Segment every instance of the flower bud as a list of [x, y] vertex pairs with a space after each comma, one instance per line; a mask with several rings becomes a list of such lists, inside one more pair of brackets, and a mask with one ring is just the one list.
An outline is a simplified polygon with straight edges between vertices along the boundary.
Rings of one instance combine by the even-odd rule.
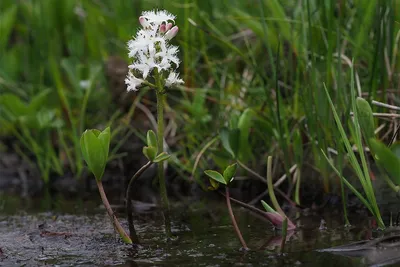
[[176, 36], [179, 30], [178, 26], [174, 26], [174, 27], [171, 28], [173, 29], [168, 30], [165, 35], [165, 37], [164, 35], [165, 39], [170, 40]]
[[139, 23], [143, 26], [141, 27], [146, 28], [150, 26], [150, 24], [144, 16], [140, 16], [139, 19]]
[[161, 24], [159, 28], [160, 33], [162, 33], [166, 32], [166, 25], [165, 24]]
[[172, 28], [173, 24], [171, 23], [167, 23], [166, 26], [166, 31], [170, 30]]

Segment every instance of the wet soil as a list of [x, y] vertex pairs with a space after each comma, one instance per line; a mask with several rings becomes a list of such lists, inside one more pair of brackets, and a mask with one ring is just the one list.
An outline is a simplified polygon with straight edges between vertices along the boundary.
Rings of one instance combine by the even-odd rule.
[[[184, 205], [173, 205], [173, 230], [176, 240], [168, 241], [164, 238], [162, 215], [153, 205], [135, 204], [142, 209], [135, 214], [135, 223], [142, 245], [136, 250], [120, 241], [103, 209], [98, 201], [86, 202], [75, 201], [61, 203], [50, 212], [42, 212], [39, 204], [27, 204], [11, 197], [1, 196], [0, 201], [0, 266], [364, 266], [368, 265], [381, 266], [372, 255], [382, 251], [376, 246], [367, 253], [336, 253], [318, 250], [347, 244], [362, 240], [369, 240], [374, 237], [383, 236], [385, 232], [373, 231], [373, 221], [356, 213], [350, 217], [353, 227], [344, 227], [340, 213], [327, 209], [322, 213], [305, 212], [294, 214], [299, 230], [290, 234], [283, 253], [279, 252], [280, 236], [272, 228], [270, 224], [253, 216], [245, 210], [236, 208], [235, 213], [244, 236], [251, 250], [245, 253], [239, 250], [240, 244], [232, 228], [223, 202], [198, 201]], [[121, 218], [122, 225], [127, 228], [125, 219]]]

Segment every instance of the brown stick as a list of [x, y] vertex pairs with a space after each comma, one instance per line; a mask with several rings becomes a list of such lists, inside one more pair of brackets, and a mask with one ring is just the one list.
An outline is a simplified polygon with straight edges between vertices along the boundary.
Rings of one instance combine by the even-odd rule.
[[229, 193], [229, 189], [226, 185], [225, 189], [226, 193], [226, 200], [229, 213], [233, 226], [240, 241], [242, 245], [242, 246], [245, 250], [249, 250], [243, 238], [240, 230], [238, 226], [234, 215], [232, 209], [230, 201]]
[[113, 223], [115, 229], [120, 235], [122, 239], [125, 243], [132, 244], [132, 240], [130, 239], [128, 235], [122, 227], [120, 223], [116, 217], [111, 207], [107, 198], [101, 181], [96, 181], [101, 198], [103, 203], [110, 218]]

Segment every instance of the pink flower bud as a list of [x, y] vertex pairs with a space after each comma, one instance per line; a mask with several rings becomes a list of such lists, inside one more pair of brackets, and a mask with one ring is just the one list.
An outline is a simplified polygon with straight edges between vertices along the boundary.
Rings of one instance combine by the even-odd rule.
[[140, 16], [139, 19], [139, 23], [143, 26], [141, 27], [146, 28], [150, 26], [150, 25], [147, 20], [144, 16]]
[[170, 30], [172, 28], [173, 24], [171, 23], [167, 23], [166, 27], [166, 31]]
[[166, 32], [166, 25], [165, 24], [161, 24], [159, 28], [160, 33], [162, 33]]
[[173, 29], [168, 30], [165, 35], [165, 37], [164, 35], [165, 39], [170, 40], [176, 36], [179, 30], [178, 26], [174, 26], [174, 27], [171, 28]]

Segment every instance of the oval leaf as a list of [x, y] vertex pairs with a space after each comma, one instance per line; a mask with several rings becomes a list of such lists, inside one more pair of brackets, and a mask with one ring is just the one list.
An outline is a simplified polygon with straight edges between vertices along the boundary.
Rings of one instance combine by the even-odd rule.
[[110, 127], [107, 127], [106, 129], [101, 132], [98, 136], [98, 138], [100, 141], [102, 146], [103, 152], [106, 158], [106, 160], [108, 160], [109, 150], [111, 135], [110, 131]]
[[394, 182], [396, 185], [400, 185], [400, 160], [386, 145], [381, 142], [377, 140], [372, 138], [371, 140], [370, 138], [370, 147], [378, 164], [382, 166], [388, 173], [390, 177]]
[[219, 134], [221, 141], [222, 145], [225, 149], [232, 157], [233, 158], [235, 158], [235, 154], [231, 147], [230, 142], [229, 132], [228, 128], [225, 127], [220, 130], [220, 134]]
[[374, 124], [373, 113], [371, 108], [368, 102], [364, 99], [360, 97], [358, 97], [356, 101], [356, 109], [357, 107], [358, 118], [362, 133], [364, 137], [368, 144], [369, 146], [369, 139], [374, 138], [375, 136], [374, 132], [375, 128]]
[[237, 167], [237, 163], [233, 163], [235, 164], [230, 165], [224, 170], [223, 175], [224, 178], [226, 182], [227, 185], [232, 179], [236, 173]]
[[203, 172], [212, 179], [218, 182], [226, 185], [227, 184], [224, 178], [219, 172], [212, 170], [207, 170]]
[[100, 181], [104, 173], [105, 168], [108, 156], [104, 151], [104, 147], [101, 140], [96, 136], [101, 132], [97, 130], [86, 130], [83, 134], [81, 138], [81, 148], [83, 156], [87, 164], [89, 169], [95, 176], [96, 180]]
[[143, 147], [143, 153], [148, 160], [152, 162], [154, 162], [155, 157], [156, 159], [157, 148], [150, 146], [152, 147]]
[[157, 138], [155, 133], [153, 132], [155, 131], [149, 130], [147, 133], [147, 146], [151, 146], [157, 148]]
[[164, 161], [170, 158], [170, 155], [168, 153], [164, 152], [163, 152], [158, 155], [157, 156], [157, 157], [152, 161], [156, 163]]
[[208, 190], [213, 191], [217, 190], [219, 187], [220, 183], [216, 181], [213, 179], [209, 179], [210, 183], [210, 187], [209, 185]]

